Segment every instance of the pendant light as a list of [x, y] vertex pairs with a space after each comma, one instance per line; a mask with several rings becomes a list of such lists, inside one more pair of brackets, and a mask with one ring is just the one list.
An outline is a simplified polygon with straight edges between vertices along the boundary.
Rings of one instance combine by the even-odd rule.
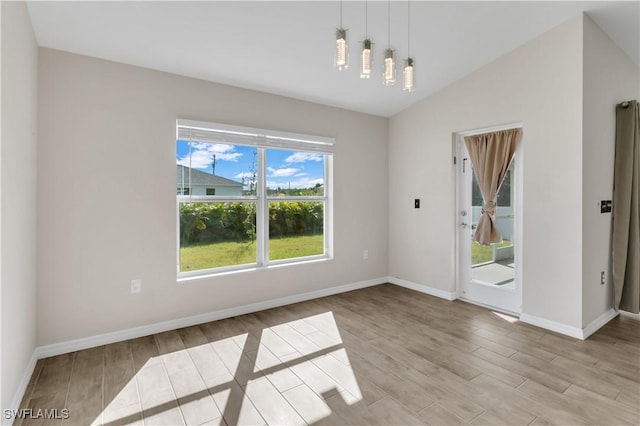
[[349, 64], [348, 46], [347, 43], [346, 31], [343, 27], [342, 22], [342, 0], [340, 2], [340, 27], [336, 29], [336, 35], [335, 58], [335, 66], [340, 70], [347, 69]]
[[407, 92], [411, 92], [415, 91], [415, 74], [414, 61], [410, 54], [410, 0], [407, 0], [407, 52], [408, 56], [405, 62], [405, 67], [403, 73], [403, 91]]
[[383, 82], [384, 86], [390, 86], [395, 84], [396, 80], [396, 69], [394, 57], [394, 52], [390, 45], [390, 6], [391, 2], [388, 0], [388, 43], [387, 48], [385, 51], [384, 65]]
[[369, 1], [365, 0], [365, 39], [363, 42], [363, 49], [361, 54], [360, 69], [360, 78], [365, 79], [369, 79], [371, 75], [372, 68], [371, 47], [372, 43], [368, 36], [368, 2]]

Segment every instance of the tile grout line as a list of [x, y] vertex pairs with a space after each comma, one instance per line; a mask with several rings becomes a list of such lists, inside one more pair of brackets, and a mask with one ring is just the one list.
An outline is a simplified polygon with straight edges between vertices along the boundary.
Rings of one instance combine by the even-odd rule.
[[[297, 410], [295, 406], [293, 406], [283, 393], [295, 389], [299, 387], [305, 386], [308, 387], [305, 382], [302, 382], [302, 383], [287, 390], [283, 392], [279, 391], [272, 383], [272, 385], [280, 394], [283, 399], [296, 413], [303, 421], [306, 425], [310, 426], [310, 425], [306, 420], [302, 414]], [[312, 392], [314, 391], [309, 388]], [[323, 402], [324, 404], [324, 399]]]
[[[73, 355], [71, 369], [67, 385], [67, 388], [65, 397], [64, 408], [67, 408], [69, 404], [68, 405], [68, 401], [70, 390], [71, 381], [73, 377], [74, 370], [76, 362], [78, 351], [77, 351], [73, 353]], [[60, 424], [64, 423], [61, 419]]]
[[[182, 342], [185, 347], [185, 350], [194, 367], [205, 386], [208, 393], [214, 404], [220, 413], [220, 417], [224, 422], [228, 424], [226, 419], [224, 419], [224, 411], [220, 409], [220, 408], [215, 400], [214, 396], [209, 389], [209, 387], [202, 373], [196, 364], [189, 350], [192, 347], [187, 347], [187, 345], [182, 338], [183, 337], [179, 335]], [[198, 331], [203, 334], [203, 335], [207, 341], [206, 345], [208, 345], [215, 354], [215, 351], [211, 345], [211, 344], [198, 325], [196, 326]], [[228, 369], [223, 362], [223, 366], [228, 373]]]
[[156, 345], [156, 349], [158, 350], [158, 356], [160, 359], [160, 363], [164, 372], [171, 389], [171, 394], [173, 395], [173, 399], [180, 414], [181, 420], [182, 418], [183, 425], [187, 425], [186, 420], [182, 411], [182, 408], [176, 394], [172, 383], [169, 377], [169, 374], [165, 362], [164, 354], [161, 354], [160, 347], [158, 340], [156, 337], [157, 334], [153, 334], [153, 339]]
[[133, 352], [133, 346], [129, 340], [128, 345], [130, 356], [130, 360], [132, 368], [134, 372], [134, 378], [133, 376], [135, 382], [137, 399], [138, 409], [142, 423], [145, 424], [144, 418], [144, 414], [142, 409], [141, 398], [140, 389], [139, 391], [138, 375], [136, 371], [135, 362], [135, 358]]
[[103, 345], [102, 357], [102, 361], [101, 390], [101, 403], [102, 409], [100, 413], [100, 425], [104, 424], [104, 413], [106, 400], [105, 395], [105, 384], [106, 378], [105, 380], [106, 372], [106, 345]]

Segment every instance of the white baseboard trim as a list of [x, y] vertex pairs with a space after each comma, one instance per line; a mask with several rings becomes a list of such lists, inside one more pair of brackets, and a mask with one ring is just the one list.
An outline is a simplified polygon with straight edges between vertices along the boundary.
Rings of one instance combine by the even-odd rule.
[[246, 314], [281, 306], [355, 290], [386, 283], [388, 277], [373, 279], [284, 297], [192, 316], [102, 334], [38, 347], [35, 352], [37, 359], [44, 358], [135, 338], [218, 320]]
[[619, 313], [612, 308], [594, 320], [584, 328], [573, 327], [571, 326], [524, 313], [520, 314], [520, 321], [562, 334], [582, 340], [584, 340], [597, 331], [611, 320], [616, 317]]
[[[145, 336], [231, 317], [327, 296], [387, 283], [387, 277], [378, 278], [284, 297], [192, 316], [102, 334], [38, 347], [35, 348], [12, 402], [12, 406], [5, 408], [17, 410], [23, 398], [30, 379], [34, 371], [38, 359], [45, 358], [75, 351]], [[11, 425], [14, 419], [3, 419], [3, 424]]]
[[520, 315], [520, 321], [539, 327], [562, 334], [579, 339], [583, 339], [583, 330], [580, 328], [571, 326], [532, 315], [523, 312]]
[[[35, 369], [36, 364], [38, 360], [35, 349], [24, 372], [16, 392], [9, 408], [11, 410], [18, 410], [21, 402], [25, 394], [27, 387]], [[14, 421], [14, 418], [6, 419], [3, 414], [3, 418], [2, 425], [12, 425]]]
[[582, 340], [586, 339], [605, 325], [614, 318], [620, 314], [615, 309], [611, 308], [610, 310], [604, 313], [586, 326], [582, 331], [582, 336], [583, 334]]
[[387, 282], [396, 285], [441, 298], [451, 301], [457, 299], [457, 292], [449, 292], [424, 285], [415, 283], [395, 277], [391, 277], [387, 277]]

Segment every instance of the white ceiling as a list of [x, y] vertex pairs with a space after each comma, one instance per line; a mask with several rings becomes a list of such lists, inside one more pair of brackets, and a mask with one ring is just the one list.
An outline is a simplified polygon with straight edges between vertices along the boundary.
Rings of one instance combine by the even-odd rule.
[[[390, 88], [381, 84], [381, 69], [369, 80], [360, 80], [358, 68], [358, 51], [364, 36], [364, 1], [344, 1], [343, 6], [343, 22], [349, 36], [351, 67], [341, 72], [333, 68], [334, 29], [339, 25], [339, 2], [335, 1], [129, 2], [29, 2], [28, 6], [38, 44], [42, 46], [222, 83], [387, 117], [393, 115], [559, 24], [585, 11], [636, 63], [640, 65], [640, 2], [583, 1], [579, 2], [443, 2], [411, 0], [411, 54], [415, 58], [418, 90], [412, 94], [402, 93], [400, 82]], [[375, 66], [380, 67], [382, 53], [387, 44], [387, 1], [369, 1], [369, 34], [374, 42]], [[407, 0], [398, 0], [391, 3], [391, 43], [399, 60], [407, 56]]]

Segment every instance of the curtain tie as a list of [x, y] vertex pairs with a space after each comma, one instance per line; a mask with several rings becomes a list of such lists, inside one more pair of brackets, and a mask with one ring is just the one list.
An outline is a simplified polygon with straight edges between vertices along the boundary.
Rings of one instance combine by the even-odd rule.
[[493, 218], [495, 215], [497, 206], [496, 202], [492, 201], [490, 201], [483, 205], [481, 211], [482, 214], [486, 214], [491, 217]]

